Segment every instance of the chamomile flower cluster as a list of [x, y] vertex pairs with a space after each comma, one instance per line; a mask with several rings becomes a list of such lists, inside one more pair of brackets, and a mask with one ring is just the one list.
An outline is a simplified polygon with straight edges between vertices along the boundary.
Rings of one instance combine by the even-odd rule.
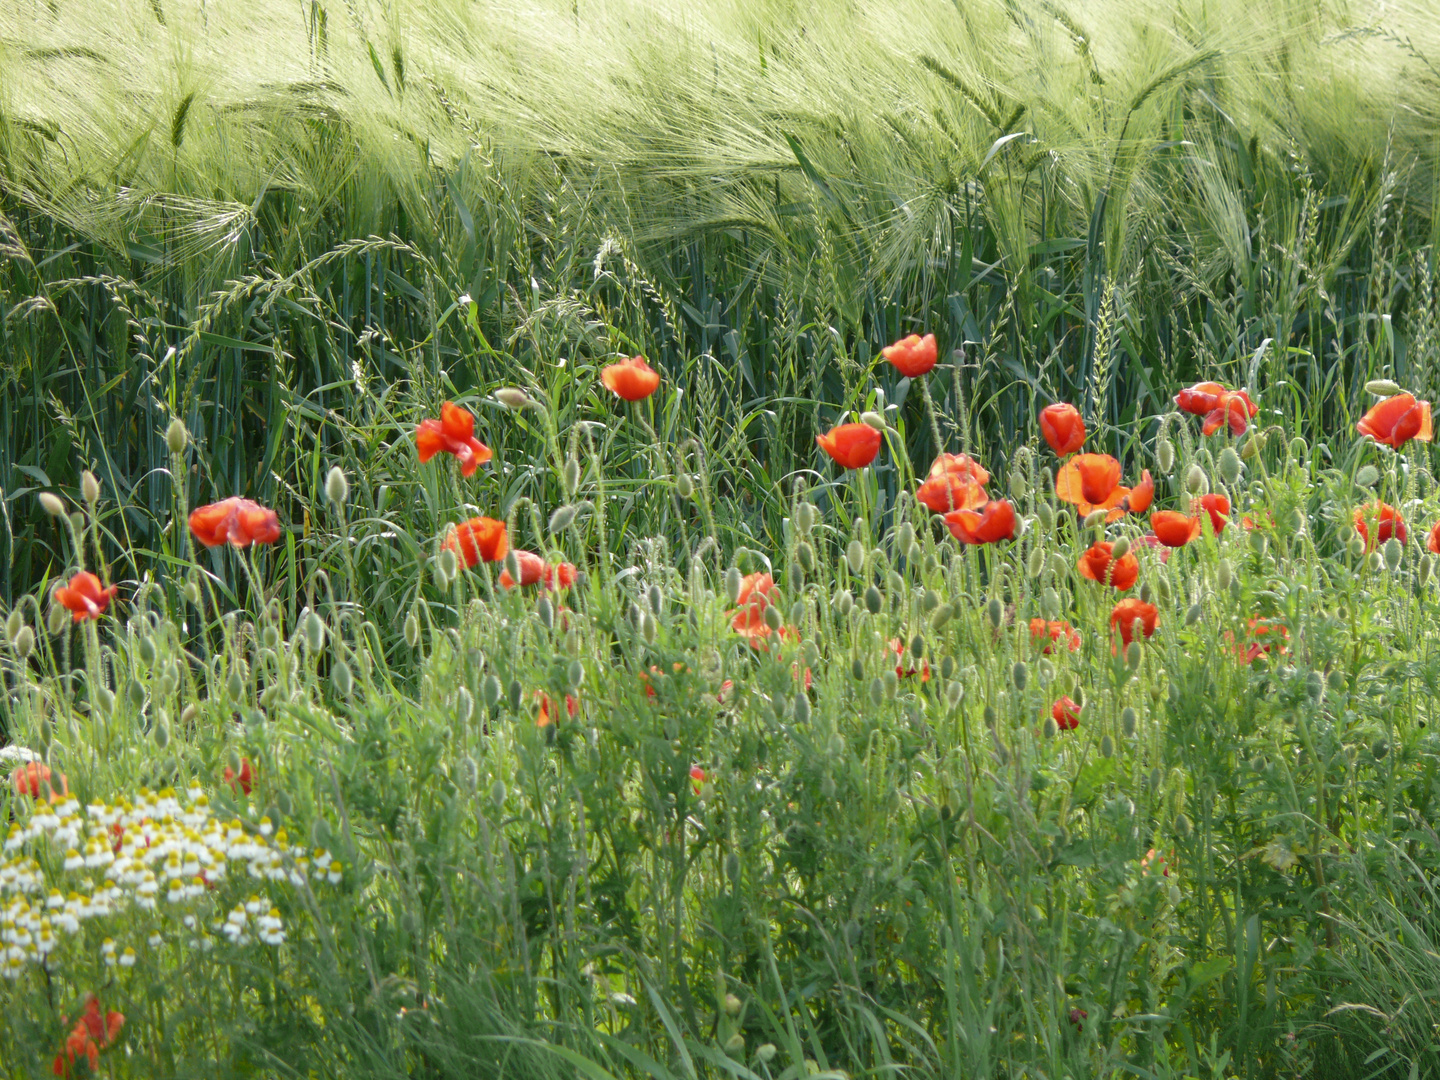
[[[255, 825], [216, 817], [202, 788], [192, 785], [183, 795], [169, 788], [153, 793], [143, 788], [131, 799], [82, 806], [72, 795], [34, 804], [27, 815], [23, 799], [16, 804], [22, 817], [11, 824], [0, 851], [0, 976], [16, 979], [31, 965], [52, 966], [67, 940], [78, 937], [84, 924], [116, 918], [115, 934], [134, 934], [135, 945], [104, 937], [99, 958], [106, 967], [132, 968], [138, 960], [137, 944], [158, 948], [167, 940], [164, 922], [179, 922], [172, 934], [200, 948], [214, 947], [212, 931], [233, 945], [281, 945], [286, 939], [285, 926], [269, 892], [314, 883], [339, 884], [345, 869], [328, 851], [295, 844], [265, 816]], [[252, 886], [250, 897], [223, 916], [216, 892], [227, 879], [238, 884], [248, 878]]]

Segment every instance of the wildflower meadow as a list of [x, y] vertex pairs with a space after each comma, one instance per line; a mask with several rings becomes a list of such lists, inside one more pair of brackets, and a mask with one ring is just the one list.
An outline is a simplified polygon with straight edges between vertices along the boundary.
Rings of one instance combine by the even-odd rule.
[[787, 1080], [907, 1077], [1014, 1080], [1416, 1080], [1440, 1075], [1440, 712], [1440, 495], [1431, 403], [1440, 386], [1440, 292], [1435, 283], [1439, 36], [1420, 5], [959, 0], [954, 5], [616, 4], [306, 3], [105, 0], [0, 11], [0, 1078]]

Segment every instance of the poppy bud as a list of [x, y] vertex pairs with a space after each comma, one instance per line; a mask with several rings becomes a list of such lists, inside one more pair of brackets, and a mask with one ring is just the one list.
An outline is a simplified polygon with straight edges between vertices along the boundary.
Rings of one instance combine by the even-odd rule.
[[816, 564], [816, 559], [813, 547], [806, 541], [801, 541], [797, 546], [796, 553], [798, 564], [805, 572], [814, 571]]
[[931, 624], [934, 629], [939, 630], [954, 616], [955, 610], [952, 604], [945, 603], [937, 607], [931, 619]]
[[521, 410], [531, 402], [529, 396], [521, 389], [513, 387], [503, 387], [494, 391], [494, 398], [511, 410]]
[[469, 690], [462, 686], [457, 690], [455, 711], [457, 724], [463, 726], [468, 723], [473, 713], [474, 705], [474, 700]]
[[171, 421], [166, 430], [165, 435], [166, 443], [171, 455], [179, 455], [183, 453], [188, 445], [189, 437], [187, 429], [182, 421], [177, 417]]
[[144, 686], [137, 680], [131, 680], [127, 687], [127, 695], [131, 705], [137, 709], [144, 707], [146, 697], [146, 692]]
[[[1142, 650], [1139, 640], [1133, 640], [1126, 648], [1125, 658], [1127, 666], [1131, 672], [1138, 670], [1142, 659]], [[1143, 633], [1143, 624], [1137, 631], [1137, 637]], [[1141, 620], [1136, 620], [1137, 625]]]
[[1024, 478], [1019, 472], [1015, 471], [1010, 474], [1008, 481], [1008, 486], [1011, 497], [1018, 502], [1026, 498], [1029, 493], [1029, 488]]
[[675, 479], [675, 490], [677, 495], [682, 499], [688, 499], [692, 498], [695, 492], [695, 487], [692, 479], [687, 473], [679, 473]]
[[732, 605], [738, 601], [742, 585], [742, 575], [740, 569], [732, 565], [726, 572], [725, 579], [725, 588], [727, 597]]
[[1111, 561], [1118, 561], [1128, 554], [1130, 549], [1131, 544], [1129, 538], [1122, 536], [1113, 542], [1110, 555]]
[[901, 575], [894, 571], [890, 571], [887, 575], [886, 580], [889, 591], [895, 594], [903, 594], [906, 586], [905, 579]]
[[876, 677], [871, 682], [868, 689], [869, 698], [872, 704], [877, 707], [881, 705], [885, 698], [885, 688], [884, 684], [880, 678]]
[[17, 657], [22, 661], [26, 660], [34, 648], [35, 642], [34, 631], [27, 625], [22, 625], [13, 637], [11, 644]]
[[987, 704], [983, 711], [983, 718], [987, 727], [993, 728], [999, 720], [996, 711], [992, 705]]
[[82, 472], [81, 483], [82, 496], [87, 505], [93, 508], [100, 498], [100, 484], [94, 473], [87, 469]]
[[508, 793], [505, 785], [502, 780], [497, 779], [492, 786], [490, 790], [490, 798], [497, 808], [503, 806], [506, 800]]
[[41, 492], [37, 497], [44, 511], [52, 517], [62, 516], [65, 512], [65, 507], [61, 498], [50, 492]]
[[1391, 397], [1402, 392], [1401, 387], [1393, 381], [1386, 379], [1374, 379], [1369, 381], [1364, 385], [1367, 392], [1378, 397]]
[[1083, 708], [1086, 701], [1086, 695], [1083, 687], [1077, 683], [1070, 695], [1077, 708]]
[[771, 1043], [766, 1043], [756, 1048], [756, 1058], [763, 1064], [768, 1064], [774, 1059], [778, 1052], [775, 1045]]
[[801, 502], [796, 505], [794, 512], [794, 517], [797, 528], [803, 533], [808, 533], [817, 522], [818, 512], [815, 506], [808, 502]]
[[1043, 726], [1043, 734], [1046, 739], [1053, 739], [1058, 733], [1058, 726], [1053, 717], [1047, 716], [1044, 721]]
[[1122, 712], [1121, 717], [1121, 724], [1122, 734], [1127, 738], [1134, 738], [1137, 728], [1138, 719], [1135, 709], [1127, 706]]
[[1028, 668], [1024, 661], [1016, 661], [1012, 667], [1011, 673], [1012, 681], [1017, 690], [1023, 692], [1028, 684]]
[[1103, 509], [1096, 509], [1086, 516], [1082, 524], [1084, 528], [1089, 529], [1098, 528], [1104, 524], [1109, 512]]
[[317, 613], [310, 612], [305, 622], [305, 641], [311, 652], [318, 652], [323, 648], [325, 640], [325, 627], [323, 621]]
[[567, 494], [573, 496], [578, 487], [581, 474], [581, 468], [580, 463], [576, 457], [572, 455], [565, 461], [562, 472], [562, 483]]
[[420, 641], [420, 623], [414, 611], [408, 613], [404, 622], [404, 638], [411, 649], [417, 648]]
[[925, 643], [922, 635], [916, 634], [912, 638], [909, 644], [909, 649], [912, 656], [917, 659], [923, 657], [924, 653]]
[[1421, 587], [1425, 586], [1433, 573], [1434, 565], [1434, 561], [1430, 554], [1425, 554], [1420, 560], [1417, 571], [1417, 582]]
[[1385, 544], [1383, 548], [1383, 556], [1386, 567], [1393, 573], [1398, 569], [1403, 557], [1403, 546], [1397, 537], [1391, 537]]
[[907, 554], [915, 542], [915, 529], [909, 522], [903, 522], [895, 532], [895, 551]]
[[1379, 473], [1375, 466], [1367, 464], [1360, 469], [1356, 474], [1355, 479], [1356, 484], [1362, 487], [1370, 487], [1377, 483], [1379, 478]]
[[[459, 785], [464, 792], [471, 797], [475, 795], [478, 785], [478, 766], [474, 759], [467, 754], [461, 758], [459, 765]], [[319, 819], [317, 825], [321, 823], [325, 819]]]
[[928, 614], [932, 612], [939, 606], [941, 601], [938, 593], [932, 589], [927, 589], [922, 596], [920, 602], [920, 606], [923, 613]]
[[1227, 590], [1230, 586], [1232, 579], [1232, 570], [1228, 560], [1222, 559], [1218, 561], [1216, 572], [1216, 576], [1218, 587], [1222, 590]]
[[1027, 558], [1026, 570], [1029, 577], [1038, 578], [1043, 572], [1046, 552], [1042, 547], [1035, 547]]
[[1051, 558], [1051, 572], [1058, 578], [1063, 578], [1069, 573], [1071, 568], [1069, 560], [1063, 555], [1057, 552]]
[[481, 686], [481, 698], [487, 709], [494, 709], [499, 702], [502, 692], [502, 687], [497, 677], [492, 674], [486, 677]]
[[1314, 701], [1319, 701], [1323, 696], [1325, 688], [1324, 680], [1319, 672], [1315, 671], [1311, 671], [1307, 676], [1306, 683], [1306, 691], [1308, 696]]
[[862, 572], [865, 563], [866, 553], [863, 544], [857, 539], [852, 539], [847, 546], [846, 553], [846, 560], [852, 573], [858, 575]]
[[883, 599], [879, 589], [873, 585], [869, 585], [864, 594], [864, 601], [866, 609], [873, 615], [880, 613], [883, 603]]
[[336, 690], [342, 698], [349, 699], [353, 692], [354, 684], [354, 679], [352, 671], [348, 664], [342, 659], [335, 664], [332, 670], [332, 680]]
[[898, 693], [899, 683], [899, 677], [896, 671], [888, 668], [881, 675], [883, 695], [888, 700], [893, 700]]
[[1265, 442], [1265, 436], [1263, 432], [1254, 431], [1241, 447], [1241, 457], [1247, 461], [1251, 460], [1264, 450]]
[[1203, 470], [1197, 464], [1192, 464], [1187, 471], [1185, 479], [1185, 485], [1188, 492], [1193, 495], [1199, 495], [1205, 493], [1208, 489], [1208, 482]]
[[1173, 444], [1167, 438], [1162, 438], [1157, 441], [1156, 448], [1156, 458], [1159, 469], [1162, 473], [1169, 474], [1173, 468], [1175, 455]]
[[[640, 623], [640, 630], [647, 643], [653, 644], [658, 632], [657, 621], [649, 611], [642, 612]], [[778, 612], [773, 606], [766, 609], [764, 619], [765, 623], [773, 630], [778, 629], [778, 625], [772, 625], [772, 623], [778, 624], [781, 619]]]
[[1048, 532], [1054, 528], [1055, 522], [1055, 512], [1053, 506], [1047, 502], [1042, 502], [1036, 508], [1037, 520], [1042, 529]]
[[508, 687], [507, 693], [508, 703], [512, 712], [518, 712], [521, 706], [523, 697], [523, 691], [520, 682], [516, 679], [512, 679]]
[[1227, 484], [1235, 484], [1239, 479], [1242, 469], [1242, 464], [1240, 459], [1233, 448], [1227, 446], [1221, 453], [1218, 463], [1218, 471]]
[[1150, 582], [1145, 582], [1140, 589], [1139, 597], [1142, 603], [1153, 603], [1154, 591]]
[[1100, 744], [1100, 752], [1103, 757], [1108, 759], [1113, 757], [1115, 748], [1112, 737], [1107, 734], [1102, 737]]
[[858, 681], [864, 678], [865, 670], [863, 660], [858, 657], [852, 659], [851, 664], [851, 673], [853, 678]]
[[963, 698], [964, 694], [964, 688], [962, 683], [957, 680], [953, 680], [948, 685], [946, 691], [946, 696], [949, 703], [952, 707], [958, 706]]
[[158, 749], [163, 750], [167, 748], [170, 740], [170, 731], [168, 722], [162, 709], [152, 729], [152, 736]]
[[187, 581], [182, 590], [185, 599], [193, 606], [200, 605], [201, 595], [198, 584], [194, 581]]
[[795, 696], [793, 708], [793, 715], [796, 723], [802, 725], [808, 724], [811, 716], [811, 706], [808, 696], [802, 692]]
[[998, 598], [993, 598], [988, 601], [986, 611], [988, 620], [992, 628], [997, 629], [1002, 625], [1004, 612], [1003, 606], [1001, 602]]
[[51, 604], [47, 614], [47, 631], [52, 636], [58, 635], [71, 621], [69, 611], [60, 604]]
[[848, 618], [854, 604], [854, 596], [847, 590], [839, 590], [836, 594], [834, 600], [834, 606], [839, 615], [843, 618]]
[[6, 621], [5, 627], [6, 639], [8, 643], [13, 643], [21, 628], [25, 625], [22, 613], [17, 609], [11, 612]]
[[1058, 617], [1061, 607], [1060, 597], [1055, 589], [1048, 587], [1042, 592], [1040, 600], [1042, 610], [1048, 620]]
[[1352, 535], [1347, 544], [1348, 553], [1353, 557], [1357, 558], [1363, 555], [1365, 551], [1365, 543], [1364, 539], [1357, 535]]
[[553, 629], [555, 611], [554, 606], [548, 597], [541, 597], [538, 601], [536, 607], [536, 614], [542, 625], [548, 630]]
[[871, 428], [883, 434], [886, 429], [886, 423], [882, 414], [872, 411], [867, 411], [862, 413], [860, 418], [862, 423]]
[[1371, 746], [1371, 751], [1376, 760], [1383, 760], [1388, 754], [1389, 750], [1388, 743], [1383, 739], [1379, 739]]
[[226, 690], [227, 695], [232, 702], [240, 702], [245, 690], [244, 680], [239, 670], [232, 670], [227, 679]]
[[1368, 557], [1366, 561], [1369, 569], [1373, 572], [1377, 572], [1381, 569], [1384, 560], [1379, 552], [1373, 552]]
[[343, 470], [337, 465], [331, 468], [327, 474], [325, 485], [326, 496], [331, 505], [342, 506], [348, 502], [349, 492], [349, 483]]

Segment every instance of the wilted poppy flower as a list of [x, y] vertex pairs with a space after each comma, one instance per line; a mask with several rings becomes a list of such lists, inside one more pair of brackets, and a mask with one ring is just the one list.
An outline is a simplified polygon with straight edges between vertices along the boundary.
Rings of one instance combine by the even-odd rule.
[[1427, 540], [1427, 548], [1430, 552], [1440, 554], [1440, 522], [1437, 522], [1429, 532]]
[[1204, 509], [1209, 515], [1214, 533], [1219, 536], [1229, 518], [1231, 507], [1229, 499], [1222, 494], [1211, 492], [1200, 497], [1196, 502], [1199, 507]]
[[[1396, 508], [1383, 502], [1378, 501], [1356, 509], [1353, 518], [1354, 527], [1365, 541], [1367, 551], [1373, 551], [1377, 546], [1395, 536], [1403, 544], [1408, 536], [1406, 524]], [[1372, 540], [1370, 526], [1372, 522], [1375, 526], [1375, 533]]]
[[1060, 730], [1073, 730], [1079, 727], [1081, 707], [1067, 695], [1059, 698], [1053, 703], [1051, 715]]
[[55, 602], [71, 612], [73, 622], [77, 623], [89, 619], [98, 619], [118, 590], [118, 586], [102, 587], [100, 579], [92, 573], [81, 571], [73, 575], [67, 584], [57, 585], [52, 594]]
[[964, 509], [947, 513], [943, 519], [953, 535], [965, 544], [985, 544], [1013, 538], [1016, 524], [1016, 517], [1013, 505], [1007, 500], [989, 500], [980, 510]]
[[1086, 427], [1080, 414], [1072, 404], [1058, 403], [1047, 406], [1039, 413], [1039, 425], [1042, 436], [1057, 456], [1063, 457], [1080, 449], [1086, 438]]
[[1175, 511], [1160, 511], [1151, 515], [1150, 521], [1152, 530], [1159, 542], [1167, 547], [1176, 548], [1182, 547], [1200, 536], [1201, 530], [1201, 520]]
[[68, 781], [64, 773], [53, 773], [48, 766], [40, 762], [31, 761], [23, 764], [11, 773], [11, 784], [17, 795], [31, 797], [37, 800], [42, 797], [42, 784], [49, 783], [51, 787], [50, 802], [57, 802], [61, 796], [68, 795]]
[[928, 334], [923, 337], [912, 334], [881, 350], [882, 356], [906, 377], [915, 378], [928, 372], [934, 367], [937, 361], [937, 346], [934, 334]]
[[[535, 584], [541, 580], [546, 569], [546, 563], [540, 556], [528, 550], [516, 549], [514, 553], [517, 561], [520, 576], [519, 585], [524, 586]], [[502, 570], [498, 583], [504, 588], [509, 589], [515, 586], [516, 582], [508, 570]]]
[[[1281, 623], [1258, 616], [1252, 616], [1247, 622], [1247, 641], [1236, 643], [1235, 652], [1238, 660], [1244, 664], [1251, 664], [1259, 655], [1275, 652], [1284, 653], [1288, 639], [1288, 629]], [[1227, 634], [1227, 639], [1234, 636]]]
[[903, 640], [898, 637], [891, 639], [889, 647], [898, 659], [896, 673], [899, 678], [906, 678], [916, 674], [921, 675], [921, 682], [928, 682], [931, 676], [928, 663], [922, 659], [917, 664]]
[[1381, 401], [1368, 410], [1356, 426], [1359, 433], [1398, 450], [1412, 438], [1428, 442], [1434, 437], [1430, 402], [1418, 401], [1410, 393], [1400, 393]]
[[252, 793], [253, 776], [250, 762], [248, 757], [242, 757], [240, 770], [237, 774], [228, 764], [223, 771], [223, 781], [237, 791], [248, 795]]
[[426, 463], [438, 453], [448, 453], [457, 458], [462, 476], [468, 477], [493, 456], [492, 451], [474, 437], [474, 416], [466, 409], [448, 401], [442, 404], [440, 420], [428, 419], [420, 421], [416, 431], [416, 444], [420, 462]]
[[1229, 391], [1221, 384], [1212, 382], [1202, 382], [1179, 392], [1175, 398], [1175, 404], [1180, 410], [1194, 415], [1203, 416], [1215, 410], [1219, 403], [1219, 399]]
[[1078, 1028], [1082, 1028], [1084, 1022], [1088, 1017], [1088, 1011], [1078, 1007], [1072, 1007], [1068, 1013], [1068, 1019], [1071, 1024]]
[[192, 533], [204, 546], [212, 548], [227, 542], [238, 548], [245, 548], [252, 543], [269, 544], [278, 540], [282, 534], [276, 513], [250, 500], [237, 497], [231, 497], [216, 503], [198, 508], [190, 515], [189, 526]]
[[1068, 641], [1068, 649], [1072, 652], [1078, 650], [1081, 644], [1081, 635], [1069, 623], [1062, 620], [1048, 620], [1033, 617], [1029, 623], [1032, 642], [1043, 642], [1042, 653], [1049, 655], [1052, 651], [1052, 643]]
[[834, 427], [828, 433], [816, 437], [817, 444], [838, 464], [847, 469], [857, 469], [867, 467], [878, 454], [881, 443], [881, 433], [863, 423], [849, 423]]
[[946, 513], [955, 510], [976, 508], [984, 505], [988, 498], [983, 486], [990, 481], [990, 473], [966, 454], [942, 453], [934, 461], [924, 482], [917, 491], [917, 500], [936, 513]]
[[1134, 554], [1128, 552], [1117, 560], [1112, 557], [1113, 546], [1110, 542], [1098, 541], [1083, 553], [1078, 563], [1078, 570], [1082, 577], [1112, 586], [1122, 592], [1132, 587], [1138, 578], [1139, 564]]
[[646, 398], [657, 389], [661, 380], [660, 375], [639, 355], [604, 367], [600, 373], [603, 384], [623, 400], [634, 402]]
[[1249, 422], [1258, 412], [1258, 406], [1251, 401], [1246, 391], [1241, 390], [1220, 395], [1214, 409], [1206, 414], [1202, 428], [1203, 434], [1207, 436], [1214, 434], [1223, 426], [1228, 425], [1231, 434], [1239, 436], [1248, 430]]
[[486, 517], [476, 517], [451, 527], [441, 548], [455, 552], [467, 568], [472, 567], [479, 561], [497, 562], [503, 559], [509, 549], [508, 537], [505, 522]]
[[1123, 600], [1116, 604], [1112, 611], [1110, 621], [1113, 634], [1117, 629], [1123, 643], [1127, 645], [1131, 643], [1136, 622], [1140, 623], [1143, 635], [1147, 638], [1154, 635], [1159, 611], [1154, 605], [1132, 598]]
[[1073, 457], [1060, 468], [1055, 481], [1056, 495], [1062, 500], [1076, 505], [1080, 514], [1084, 516], [1098, 509], [1110, 510], [1118, 506], [1129, 494], [1129, 489], [1119, 485], [1121, 470], [1119, 461], [1107, 454], [1081, 454]]

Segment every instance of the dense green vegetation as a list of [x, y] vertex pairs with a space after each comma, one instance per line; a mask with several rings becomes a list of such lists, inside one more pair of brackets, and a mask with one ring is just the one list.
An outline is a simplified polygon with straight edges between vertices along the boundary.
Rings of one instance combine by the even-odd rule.
[[[1436, 794], [1434, 578], [1425, 535], [1440, 513], [1429, 444], [1379, 448], [1354, 433], [1376, 378], [1433, 398], [1440, 389], [1440, 296], [1434, 283], [1440, 35], [1423, 4], [984, 2], [927, 5], [369, 4], [111, 0], [0, 11], [0, 448], [7, 737], [65, 774], [85, 816], [137, 830], [145, 816], [244, 821], [227, 881], [139, 916], [94, 914], [40, 967], [0, 983], [0, 1069], [49, 1076], [90, 992], [127, 1019], [96, 1059], [113, 1076], [801, 1076], [810, 1071], [963, 1077], [1421, 1077], [1436, 1069]], [[1098, 530], [1139, 544], [1144, 516], [1088, 524], [1061, 500], [1033, 417], [1052, 400], [1079, 406], [1094, 449], [1156, 476], [1156, 508], [1188, 511], [1191, 485], [1227, 494], [1235, 513], [1166, 561], [1144, 548], [1136, 588], [1160, 609], [1152, 639], [1112, 651], [1112, 590], [1076, 573]], [[1021, 518], [1014, 541], [964, 547], [912, 495], [937, 451], [976, 455]], [[512, 544], [576, 563], [583, 576], [564, 596], [497, 586], [498, 566], [455, 567], [440, 546], [450, 524], [479, 514], [505, 520]], [[261, 883], [288, 937], [243, 946], [210, 924], [247, 900], [262, 816], [309, 858], [324, 848], [345, 870]], [[205, 550], [184, 526], [189, 510], [238, 493], [275, 509], [285, 533], [274, 547]], [[416, 456], [415, 425], [449, 399], [469, 406], [494, 457], [474, 478]], [[1246, 387], [1261, 409], [1245, 433], [1203, 437], [1171, 398], [1200, 378]], [[759, 650], [735, 631], [734, 572], [773, 574], [784, 633]], [[888, 427], [873, 467], [843, 474], [815, 446], [815, 435], [868, 409]], [[98, 623], [55, 620], [52, 586], [84, 566], [120, 591]], [[663, 375], [655, 396], [623, 405], [598, 380], [602, 366], [637, 353]], [[878, 350], [911, 331], [937, 335], [942, 363], [922, 379], [902, 379]], [[28, 843], [64, 896], [95, 872], [37, 833]], [[1399, 508], [1409, 532], [1366, 548], [1353, 514], [1378, 498]], [[1082, 647], [1041, 655], [1030, 619], [1068, 619]], [[1257, 618], [1286, 630], [1284, 649], [1249, 655]], [[42, 804], [12, 785], [6, 808], [24, 832]], [[1062, 693], [1084, 704], [1074, 731], [1045, 725]], [[76, 519], [43, 513], [38, 492], [59, 492]], [[349, 478], [344, 499], [324, 497], [332, 466]], [[221, 776], [252, 766], [249, 797]]]

